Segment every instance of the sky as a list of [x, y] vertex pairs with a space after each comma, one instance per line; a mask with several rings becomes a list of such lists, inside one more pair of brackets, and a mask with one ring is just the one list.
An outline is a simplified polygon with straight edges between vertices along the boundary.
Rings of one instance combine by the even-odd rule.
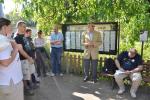
[[15, 2], [14, 4], [13, 0], [4, 0], [4, 10], [3, 8], [4, 14], [7, 14], [12, 11], [15, 7]]

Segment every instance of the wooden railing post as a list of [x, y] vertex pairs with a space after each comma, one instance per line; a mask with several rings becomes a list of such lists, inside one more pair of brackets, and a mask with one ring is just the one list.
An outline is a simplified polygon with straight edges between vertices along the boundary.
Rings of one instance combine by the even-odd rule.
[[65, 61], [64, 64], [66, 67], [66, 73], [69, 74], [70, 72], [70, 58], [69, 53], [66, 53], [66, 56], [64, 56]]
[[81, 68], [81, 60], [82, 62], [81, 57], [82, 56], [78, 55], [78, 60], [77, 58], [78, 66], [78, 74], [81, 74], [82, 69]]
[[74, 73], [77, 73], [77, 65], [76, 54], [74, 54], [73, 57], [73, 69]]

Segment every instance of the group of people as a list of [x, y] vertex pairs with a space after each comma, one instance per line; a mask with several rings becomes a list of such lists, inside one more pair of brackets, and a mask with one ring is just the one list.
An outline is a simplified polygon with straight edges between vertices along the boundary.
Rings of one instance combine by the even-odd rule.
[[[46, 76], [47, 71], [47, 67], [45, 65], [41, 60], [41, 53], [46, 52], [45, 47], [44, 49], [45, 43], [44, 39], [42, 36], [42, 30], [38, 31], [38, 37], [33, 40], [32, 41], [31, 34], [32, 36], [32, 31], [30, 28], [26, 28], [26, 25], [24, 21], [19, 21], [17, 24], [17, 31], [14, 37], [14, 39], [11, 39], [11, 21], [7, 19], [3, 18], [0, 18], [0, 42], [2, 42], [2, 44], [0, 44], [0, 100], [10, 100], [13, 98], [17, 98], [14, 100], [23, 100], [24, 98], [24, 93], [34, 94], [32, 90], [34, 86], [35, 86], [39, 83], [39, 79], [38, 79], [41, 75]], [[119, 89], [118, 94], [122, 94], [125, 90], [123, 79], [129, 75], [132, 81], [132, 84], [130, 92], [132, 97], [135, 98], [136, 96], [136, 92], [141, 82], [142, 78], [140, 73], [142, 70], [142, 61], [141, 57], [137, 52], [135, 48], [131, 48], [130, 50], [122, 53], [118, 56], [115, 62], [118, 69], [114, 75], [116, 81], [119, 87]], [[84, 71], [84, 76], [83, 81], [85, 82], [89, 80], [90, 80], [89, 70], [91, 65], [92, 79], [93, 83], [97, 83], [97, 73], [98, 59], [99, 49], [103, 42], [101, 37], [101, 33], [97, 31], [95, 31], [94, 27], [96, 26], [92, 23], [88, 23], [88, 30], [82, 34], [82, 43], [85, 48], [84, 51], [83, 65]], [[63, 42], [64, 38], [62, 33], [58, 31], [58, 26], [54, 26], [53, 32], [50, 37], [51, 50], [50, 59], [52, 67], [52, 71], [51, 75], [52, 77], [58, 75], [63, 76], [63, 74], [61, 70], [61, 58], [63, 50]], [[42, 68], [42, 72], [44, 73], [41, 73], [41, 67]], [[34, 62], [35, 60], [36, 64]]]
[[[16, 100], [23, 100], [24, 98], [24, 92], [26, 96], [27, 95], [32, 95], [34, 94], [33, 89], [37, 88], [39, 84], [39, 79], [40, 73], [38, 70], [36, 73], [36, 69], [41, 69], [41, 66], [44, 70], [43, 65], [40, 65], [38, 63], [36, 68], [35, 65], [34, 61], [38, 60], [39, 58], [35, 57], [39, 55], [39, 54], [35, 52], [38, 51], [39, 48], [44, 48], [44, 42], [40, 43], [45, 39], [41, 37], [40, 36], [42, 32], [40, 30], [38, 33], [38, 37], [37, 37], [34, 42], [31, 37], [32, 33], [32, 31], [30, 28], [26, 28], [26, 25], [24, 21], [19, 21], [16, 26], [17, 27], [17, 31], [12, 37], [12, 34], [11, 21], [5, 18], [0, 18], [0, 43], [1, 41], [0, 48], [0, 100], [11, 100], [12, 98], [16, 98]], [[43, 75], [46, 73], [43, 69]], [[40, 60], [37, 62], [39, 63], [42, 61]]]
[[[5, 18], [0, 18], [0, 43], [1, 41], [0, 48], [0, 100], [10, 100], [13, 98], [17, 98], [14, 100], [24, 100], [24, 94], [27, 95], [33, 95], [34, 93], [33, 89], [37, 88], [38, 87], [40, 82], [39, 79], [43, 74], [44, 78], [48, 73], [48, 66], [44, 63], [43, 54], [49, 59], [49, 56], [46, 51], [44, 47], [46, 43], [44, 38], [42, 37], [43, 33], [40, 29], [37, 33], [37, 37], [34, 39], [32, 39], [32, 29], [26, 27], [26, 23], [24, 21], [20, 21], [16, 24], [17, 30], [16, 34], [12, 34], [11, 21]], [[63, 37], [62, 33], [58, 32], [58, 26], [55, 26], [54, 29], [53, 33], [51, 35], [50, 42], [52, 50], [51, 51], [51, 55], [52, 71], [51, 76], [54, 76], [58, 74], [58, 75], [63, 76], [62, 72], [61, 71], [61, 55], [63, 50], [62, 45]]]

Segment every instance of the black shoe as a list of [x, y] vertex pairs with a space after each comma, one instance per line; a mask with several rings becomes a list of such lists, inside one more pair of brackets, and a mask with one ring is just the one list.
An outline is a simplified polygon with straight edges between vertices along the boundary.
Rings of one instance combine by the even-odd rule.
[[93, 79], [93, 83], [96, 83], [97, 82], [96, 78], [94, 81]]
[[88, 81], [88, 76], [85, 76], [83, 80], [84, 82]]

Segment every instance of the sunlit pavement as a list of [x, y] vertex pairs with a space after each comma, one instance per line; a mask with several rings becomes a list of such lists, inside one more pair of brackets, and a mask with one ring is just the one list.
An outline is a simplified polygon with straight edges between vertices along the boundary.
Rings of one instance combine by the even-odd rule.
[[118, 95], [116, 94], [118, 89], [117, 86], [113, 91], [111, 88], [110, 82], [107, 80], [101, 80], [96, 83], [93, 84], [92, 82], [83, 82], [81, 77], [73, 75], [64, 75], [63, 77], [57, 76], [51, 77], [49, 76], [41, 79], [40, 89], [35, 90], [35, 94], [36, 95], [32, 96], [25, 97], [25, 100], [150, 100], [150, 88], [140, 87], [137, 93], [137, 97], [136, 99], [132, 99], [129, 92], [129, 87], [126, 88], [126, 92], [122, 95]]

